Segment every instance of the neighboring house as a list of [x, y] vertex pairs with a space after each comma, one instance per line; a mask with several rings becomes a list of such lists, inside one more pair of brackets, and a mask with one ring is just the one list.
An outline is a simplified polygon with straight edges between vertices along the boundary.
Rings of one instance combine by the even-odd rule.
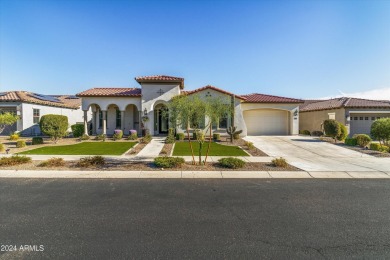
[[[84, 124], [88, 123], [87, 111], [92, 108], [92, 134], [113, 134], [115, 129], [122, 129], [127, 135], [130, 129], [141, 131], [142, 117], [147, 116], [149, 120], [145, 123], [145, 128], [149, 130], [152, 135], [167, 134], [169, 126], [169, 119], [164, 117], [162, 111], [167, 108], [168, 102], [175, 96], [184, 94], [189, 95], [200, 95], [201, 97], [214, 96], [226, 97], [234, 102], [234, 124], [238, 129], [243, 130], [242, 136], [251, 135], [294, 135], [299, 133], [299, 105], [303, 104], [303, 100], [261, 94], [237, 95], [209, 85], [192, 91], [184, 91], [184, 78], [159, 75], [158, 76], [136, 77], [135, 80], [140, 84], [142, 88], [93, 88], [75, 95], [82, 98], [82, 109], [86, 113]], [[230, 114], [214, 125], [214, 131], [225, 132], [226, 128], [233, 124]], [[177, 129], [179, 133], [184, 129]]]
[[80, 108], [81, 104], [81, 99], [75, 96], [67, 95], [44, 95], [23, 91], [10, 91], [6, 92], [0, 92], [0, 112], [11, 112], [17, 114], [20, 118], [15, 124], [6, 128], [0, 135], [8, 135], [12, 132], [17, 131], [21, 132], [21, 135], [28, 136], [33, 136], [40, 135], [39, 121], [42, 116], [48, 114], [55, 114], [67, 116], [70, 125], [83, 122], [83, 112]]
[[373, 122], [377, 119], [385, 117], [390, 117], [390, 101], [388, 100], [380, 101], [355, 98], [341, 97], [343, 98], [338, 98], [326, 100], [306, 100], [304, 104], [300, 106], [300, 130], [309, 130], [310, 132], [318, 130], [322, 131], [322, 124], [325, 119], [334, 119], [342, 123], [347, 127], [349, 135], [351, 136], [355, 134], [370, 134], [370, 129]]

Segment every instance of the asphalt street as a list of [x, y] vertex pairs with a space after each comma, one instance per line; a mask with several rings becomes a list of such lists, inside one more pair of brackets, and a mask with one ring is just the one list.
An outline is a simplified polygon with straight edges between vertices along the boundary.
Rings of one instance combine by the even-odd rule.
[[248, 179], [243, 180], [201, 179], [76, 179], [0, 179], [0, 242], [1, 246], [0, 259], [336, 259], [360, 258], [365, 259], [390, 259], [390, 180], [342, 180], [294, 179], [290, 180]]

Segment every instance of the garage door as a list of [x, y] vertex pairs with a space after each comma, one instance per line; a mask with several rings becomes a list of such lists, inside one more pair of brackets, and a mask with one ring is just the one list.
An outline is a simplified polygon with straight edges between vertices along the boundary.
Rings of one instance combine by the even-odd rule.
[[390, 113], [382, 113], [384, 114], [376, 113], [351, 113], [350, 122], [350, 136], [352, 136], [355, 134], [370, 134], [371, 128], [372, 123], [377, 119], [390, 116]]
[[244, 119], [247, 127], [247, 131], [248, 135], [288, 135], [288, 122], [289, 124], [288, 115], [288, 111], [268, 109], [262, 109], [260, 110], [252, 110], [244, 111]]

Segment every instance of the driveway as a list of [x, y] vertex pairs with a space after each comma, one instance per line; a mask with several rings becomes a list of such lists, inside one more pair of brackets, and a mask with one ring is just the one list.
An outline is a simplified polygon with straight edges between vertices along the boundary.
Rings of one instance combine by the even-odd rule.
[[385, 172], [390, 171], [390, 158], [379, 158], [357, 152], [325, 142], [321, 141], [316, 138], [299, 136], [249, 136], [244, 138], [254, 143], [255, 146], [271, 156], [276, 157], [283, 157], [291, 164], [306, 171], [347, 171], [370, 172], [376, 171]]

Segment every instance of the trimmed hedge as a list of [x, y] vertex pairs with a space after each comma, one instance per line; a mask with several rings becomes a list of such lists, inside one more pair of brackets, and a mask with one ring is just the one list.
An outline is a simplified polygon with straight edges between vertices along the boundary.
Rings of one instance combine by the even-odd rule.
[[45, 143], [43, 142], [43, 138], [41, 137], [33, 137], [32, 140], [32, 145], [37, 145]]
[[388, 146], [382, 145], [378, 143], [371, 143], [370, 145], [370, 149], [373, 150], [383, 152], [389, 152], [389, 148], [390, 149]]
[[156, 157], [154, 160], [154, 164], [159, 168], [174, 168], [179, 167], [183, 164], [185, 163], [185, 162], [184, 158], [178, 157]]
[[122, 139], [123, 135], [123, 131], [121, 130], [114, 130], [114, 132], [113, 137], [112, 137], [114, 141]]
[[357, 134], [352, 137], [355, 138], [356, 138], [357, 142], [358, 145], [362, 147], [366, 147], [372, 140], [369, 135], [363, 134]]
[[338, 123], [336, 120], [330, 119], [328, 119], [324, 121], [323, 124], [325, 132], [326, 135], [331, 137], [335, 139], [336, 142], [336, 139], [340, 134], [341, 133], [339, 121]]
[[42, 116], [39, 123], [40, 128], [42, 133], [49, 136], [55, 142], [56, 142], [61, 138], [67, 135], [68, 125], [68, 118], [67, 116], [52, 114], [49, 114]]
[[227, 157], [229, 158], [222, 158], [218, 160], [219, 163], [222, 167], [229, 168], [233, 169], [242, 168], [244, 167], [246, 163], [242, 159], [231, 157]]
[[185, 134], [183, 133], [177, 133], [176, 135], [176, 139], [178, 140], [182, 140], [181, 141], [185, 139]]
[[84, 133], [84, 125], [82, 124], [75, 124], [71, 126], [72, 134], [73, 132], [73, 137], [78, 138], [76, 137], [81, 137]]
[[356, 146], [357, 144], [357, 139], [355, 138], [346, 138], [344, 142], [346, 145], [352, 146]]

